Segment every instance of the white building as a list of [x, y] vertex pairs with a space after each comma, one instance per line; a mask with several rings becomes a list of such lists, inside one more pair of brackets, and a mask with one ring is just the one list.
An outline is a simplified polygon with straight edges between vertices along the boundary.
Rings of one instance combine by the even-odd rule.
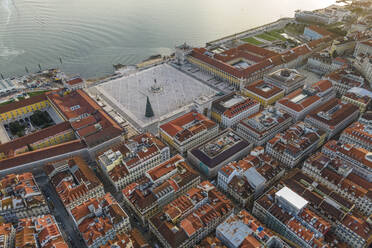
[[145, 133], [136, 136], [127, 141], [114, 146], [103, 152], [97, 157], [97, 162], [105, 175], [117, 190], [123, 189], [127, 185], [143, 176], [146, 171], [169, 159], [170, 155], [169, 148], [165, 144], [150, 133]]
[[302, 89], [299, 89], [282, 98], [282, 99], [276, 102], [276, 107], [290, 114], [295, 121], [301, 120], [308, 114], [317, 107], [335, 97], [336, 95], [331, 82], [327, 80], [322, 80], [315, 83], [310, 86], [306, 86]]

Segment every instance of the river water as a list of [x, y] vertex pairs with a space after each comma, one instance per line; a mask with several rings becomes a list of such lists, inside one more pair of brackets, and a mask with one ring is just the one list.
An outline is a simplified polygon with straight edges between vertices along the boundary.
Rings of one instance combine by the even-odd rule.
[[336, 1], [332, 0], [180, 0], [0, 0], [0, 72], [6, 77], [25, 74], [25, 66], [31, 71], [37, 71], [39, 63], [42, 68], [58, 67], [69, 73], [78, 73], [85, 77], [99, 77], [112, 73], [112, 64], [118, 63], [129, 64], [136, 63], [151, 55], [158, 54], [170, 54], [175, 45], [185, 42], [197, 46], [202, 46], [207, 42], [231, 34], [243, 31], [259, 25], [274, 21], [281, 17], [293, 17], [295, 9], [303, 9], [310, 10], [328, 6]]

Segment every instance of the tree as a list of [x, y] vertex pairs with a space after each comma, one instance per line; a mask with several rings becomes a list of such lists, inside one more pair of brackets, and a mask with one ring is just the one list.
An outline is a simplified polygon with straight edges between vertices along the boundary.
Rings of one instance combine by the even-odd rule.
[[147, 95], [146, 109], [145, 116], [149, 118], [154, 116], [154, 114], [151, 104], [149, 100], [149, 98]]
[[38, 110], [37, 111], [36, 110], [32, 116], [30, 116], [30, 119], [33, 125], [38, 126], [49, 125], [52, 121], [51, 117], [49, 115], [46, 111], [42, 111]]
[[15, 121], [11, 123], [9, 123], [9, 128], [12, 134], [12, 135], [16, 135], [19, 136], [19, 137], [24, 135], [24, 127], [25, 129], [24, 125], [21, 125], [19, 121]]

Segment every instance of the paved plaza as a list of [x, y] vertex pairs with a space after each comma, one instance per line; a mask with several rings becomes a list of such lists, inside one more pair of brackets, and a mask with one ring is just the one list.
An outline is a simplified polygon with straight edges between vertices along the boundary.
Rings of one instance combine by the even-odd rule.
[[[126, 115], [143, 128], [156, 122], [167, 119], [189, 108], [193, 104], [193, 100], [202, 96], [213, 97], [217, 92], [208, 86], [167, 64], [163, 64], [141, 71], [137, 72], [129, 76], [113, 80], [96, 86], [97, 90], [110, 100], [115, 106], [126, 113]], [[150, 118], [145, 117], [146, 103], [146, 97], [149, 97], [155, 116]]]

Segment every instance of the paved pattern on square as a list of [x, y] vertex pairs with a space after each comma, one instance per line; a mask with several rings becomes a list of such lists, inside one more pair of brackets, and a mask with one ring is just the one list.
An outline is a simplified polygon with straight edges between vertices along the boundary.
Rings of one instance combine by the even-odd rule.
[[[212, 96], [216, 94], [215, 90], [171, 66], [167, 64], [163, 64], [133, 74], [129, 76], [110, 81], [97, 86], [97, 89], [118, 107], [122, 110], [141, 127], [145, 127], [155, 122], [166, 119], [190, 107], [195, 98], [203, 96]], [[149, 97], [155, 116], [151, 118], [145, 117], [146, 101], [147, 96]], [[159, 92], [155, 93], [152, 87], [156, 87]]]

